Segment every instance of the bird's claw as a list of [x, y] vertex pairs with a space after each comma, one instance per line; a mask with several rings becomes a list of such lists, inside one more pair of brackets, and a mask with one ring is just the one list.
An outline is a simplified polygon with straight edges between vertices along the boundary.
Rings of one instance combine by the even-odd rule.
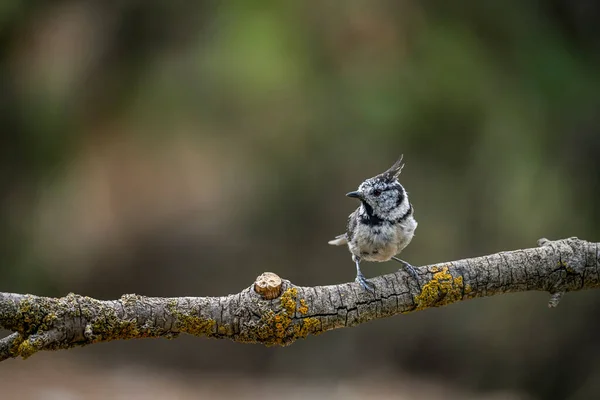
[[407, 262], [396, 257], [393, 257], [393, 259], [397, 261], [403, 265], [405, 269], [406, 270], [411, 274], [418, 284], [419, 284], [419, 277], [416, 271], [412, 265]]
[[355, 281], [364, 289], [368, 291], [373, 294], [375, 293], [374, 286], [374, 284], [370, 282], [362, 275], [357, 275]]

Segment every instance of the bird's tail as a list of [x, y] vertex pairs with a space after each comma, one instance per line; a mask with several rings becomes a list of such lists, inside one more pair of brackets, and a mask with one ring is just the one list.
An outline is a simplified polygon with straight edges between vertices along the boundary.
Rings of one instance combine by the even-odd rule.
[[345, 234], [341, 234], [343, 235], [339, 235], [334, 239], [329, 241], [328, 244], [337, 246], [346, 245], [348, 241], [347, 239], [347, 235]]

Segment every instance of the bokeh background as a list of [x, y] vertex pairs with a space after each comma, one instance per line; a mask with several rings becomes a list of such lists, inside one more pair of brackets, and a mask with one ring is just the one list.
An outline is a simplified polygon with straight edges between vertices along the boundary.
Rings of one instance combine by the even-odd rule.
[[[272, 271], [302, 286], [330, 284], [353, 280], [355, 271], [347, 251], [328, 246], [326, 241], [342, 231], [355, 202], [343, 196], [364, 179], [383, 171], [403, 152], [406, 164], [401, 181], [409, 192], [420, 224], [415, 238], [402, 257], [419, 265], [535, 246], [538, 238], [578, 237], [600, 242], [600, 3], [590, 0], [457, 1], [432, 0], [264, 1], [46, 1], [1, 0], [0, 19], [0, 291], [56, 296], [74, 292], [107, 300], [129, 292], [154, 296], [225, 295], [248, 287], [261, 272]], [[567, 294], [557, 310], [548, 311], [544, 292], [507, 295], [397, 317], [306, 339], [288, 348], [270, 348], [194, 338], [117, 342], [3, 362], [0, 367], [1, 398], [44, 399], [116, 398], [129, 399], [247, 398], [590, 399], [600, 395], [599, 292]], [[367, 277], [396, 271], [397, 264], [365, 264]]]

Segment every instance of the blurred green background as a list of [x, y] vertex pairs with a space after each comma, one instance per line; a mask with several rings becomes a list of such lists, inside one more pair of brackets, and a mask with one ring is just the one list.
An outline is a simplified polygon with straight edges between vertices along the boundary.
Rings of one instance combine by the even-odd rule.
[[[537, 238], [577, 237], [600, 242], [600, 3], [588, 0], [512, 1], [375, 0], [321, 1], [36, 1], [2, 0], [0, 16], [0, 291], [60, 296], [73, 292], [110, 300], [128, 292], [154, 296], [226, 295], [248, 287], [261, 272], [272, 271], [303, 287], [353, 281], [355, 272], [347, 250], [328, 246], [327, 241], [344, 230], [346, 217], [358, 204], [344, 196], [364, 179], [383, 171], [403, 152], [406, 164], [401, 181], [410, 193], [420, 228], [402, 257], [416, 266], [537, 245]], [[473, 301], [379, 321], [310, 338], [287, 348], [270, 348], [186, 337], [173, 341], [157, 340], [117, 342], [1, 363], [0, 383], [7, 398], [58, 399], [99, 398], [278, 398], [284, 393], [290, 398], [589, 399], [600, 395], [599, 292], [567, 294], [557, 310], [547, 310], [547, 293], [523, 293]], [[362, 269], [368, 277], [397, 270], [397, 264], [368, 264]]]

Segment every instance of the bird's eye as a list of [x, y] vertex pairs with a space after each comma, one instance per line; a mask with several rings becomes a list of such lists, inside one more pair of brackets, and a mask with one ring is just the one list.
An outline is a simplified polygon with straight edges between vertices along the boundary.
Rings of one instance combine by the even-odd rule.
[[376, 189], [376, 190], [373, 191], [373, 195], [377, 197], [379, 197], [381, 194], [381, 190]]

